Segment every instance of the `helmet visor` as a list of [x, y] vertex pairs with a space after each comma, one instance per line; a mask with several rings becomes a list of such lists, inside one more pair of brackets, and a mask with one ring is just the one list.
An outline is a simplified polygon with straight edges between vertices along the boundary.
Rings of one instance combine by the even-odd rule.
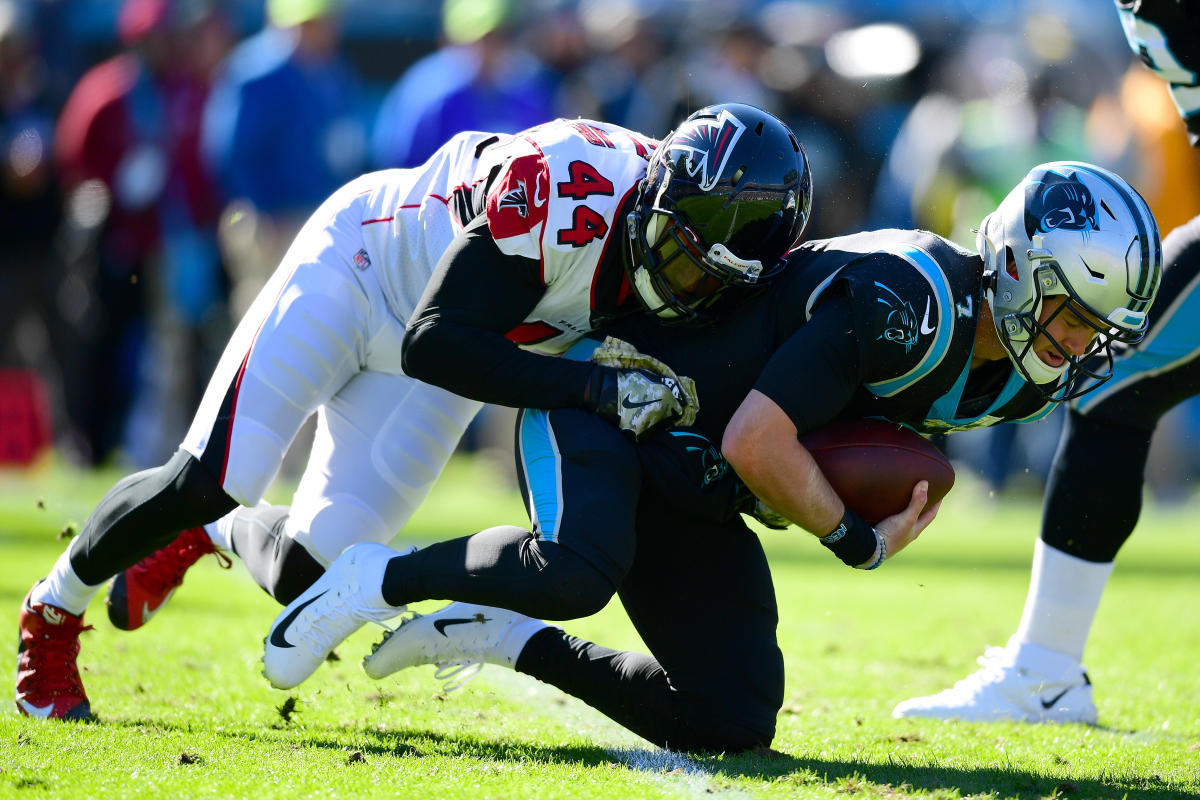
[[706, 269], [696, 241], [687, 229], [671, 219], [659, 241], [651, 246], [652, 258], [657, 267], [653, 272], [656, 282], [668, 294], [688, 306], [692, 306], [712, 296], [722, 288], [723, 281]]

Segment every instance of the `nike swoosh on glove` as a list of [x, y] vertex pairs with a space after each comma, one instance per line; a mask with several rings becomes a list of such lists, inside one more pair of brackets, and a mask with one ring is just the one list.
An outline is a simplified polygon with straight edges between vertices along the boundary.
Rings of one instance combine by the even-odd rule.
[[593, 371], [586, 395], [587, 407], [638, 437], [659, 426], [669, 424], [686, 426], [693, 424], [699, 409], [698, 395], [693, 381], [685, 376], [680, 376], [656, 358], [640, 353], [633, 346], [614, 337], [609, 337], [592, 353], [590, 360], [602, 367]]

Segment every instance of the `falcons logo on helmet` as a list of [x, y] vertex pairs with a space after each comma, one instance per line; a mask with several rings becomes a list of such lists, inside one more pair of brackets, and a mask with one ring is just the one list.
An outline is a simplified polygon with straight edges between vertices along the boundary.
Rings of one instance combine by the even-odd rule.
[[686, 154], [685, 167], [690, 177], [698, 177], [701, 191], [710, 191], [719, 181], [728, 161], [729, 157], [745, 129], [745, 125], [727, 110], [722, 110], [716, 120], [696, 120], [677, 131], [665, 148], [670, 159], [678, 158], [678, 151]]

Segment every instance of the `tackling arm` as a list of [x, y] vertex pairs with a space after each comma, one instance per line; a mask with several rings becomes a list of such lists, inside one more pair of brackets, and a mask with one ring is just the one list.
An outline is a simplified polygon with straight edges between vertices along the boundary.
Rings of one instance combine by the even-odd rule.
[[403, 367], [407, 375], [471, 399], [514, 407], [552, 408], [585, 406], [586, 386], [597, 365], [544, 355], [522, 349], [506, 336], [533, 310], [546, 288], [538, 281], [538, 262], [501, 253], [481, 217], [458, 236], [443, 257], [407, 327], [403, 345]]

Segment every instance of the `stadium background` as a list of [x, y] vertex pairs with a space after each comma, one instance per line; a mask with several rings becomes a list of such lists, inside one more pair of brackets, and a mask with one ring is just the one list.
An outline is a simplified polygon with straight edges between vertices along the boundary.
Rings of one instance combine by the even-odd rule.
[[[973, 247], [971, 229], [1033, 163], [1062, 157], [1093, 161], [1121, 172], [1149, 198], [1164, 233], [1200, 211], [1200, 168], [1164, 87], [1134, 61], [1110, 5], [1084, 1], [956, 0], [952, 2], [633, 0], [451, 0], [447, 2], [274, 0], [269, 14], [260, 0], [0, 0], [0, 144], [4, 155], [0, 280], [0, 458], [22, 465], [42, 456], [46, 442], [67, 462], [142, 465], [161, 462], [179, 440], [232, 323], [306, 213], [342, 181], [364, 170], [419, 163], [430, 146], [465, 126], [509, 131], [551, 116], [593, 116], [661, 137], [681, 116], [711, 101], [740, 100], [765, 107], [792, 124], [813, 163], [816, 194], [809, 239], [871, 227], [924, 227]], [[311, 104], [259, 120], [278, 142], [310, 142], [310, 151], [270, 177], [264, 151], [232, 154], [212, 131], [230, 117], [231, 55], [254, 48], [268, 19], [323, 26], [323, 53], [297, 72], [312, 83]], [[115, 55], [135, 53], [164, 74], [187, 72], [188, 93], [152, 80], [157, 96], [129, 103], [133, 110], [189, 104], [166, 128], [133, 125], [113, 175], [90, 174], [62, 158], [63, 109], [86, 73]], [[950, 454], [998, 490], [1036, 492], [1057, 438], [1057, 415], [1043, 424], [955, 436]], [[1200, 450], [1190, 446], [1200, 428], [1200, 405], [1192, 403], [1165, 419], [1152, 454], [1150, 485], [1163, 500], [1182, 497], [1200, 465]], [[182, 230], [173, 216], [170, 187], [175, 179], [202, 183], [211, 215], [196, 214]], [[507, 412], [484, 414], [463, 446], [497, 450], [496, 464], [506, 464]], [[134, 254], [114, 265], [110, 245], [128, 209], [154, 222]], [[172, 153], [155, 181], [136, 158], [156, 149]], [[165, 60], [146, 45], [158, 33], [171, 36]], [[251, 173], [276, 190], [254, 195]], [[299, 175], [307, 179], [295, 192], [280, 188]]]

